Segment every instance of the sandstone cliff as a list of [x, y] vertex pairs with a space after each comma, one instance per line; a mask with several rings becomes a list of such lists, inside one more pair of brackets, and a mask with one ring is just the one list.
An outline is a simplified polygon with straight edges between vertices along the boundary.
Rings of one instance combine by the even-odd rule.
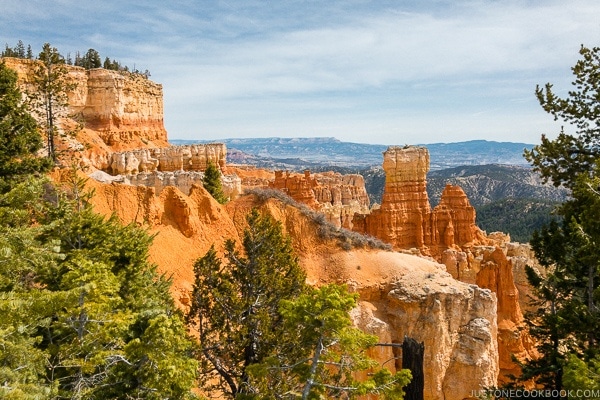
[[[89, 70], [79, 67], [67, 65], [69, 81], [77, 86], [69, 94], [69, 114], [81, 118], [85, 127], [98, 132], [100, 137], [106, 145], [127, 148], [129, 144], [138, 147], [142, 144], [148, 146], [154, 144], [163, 146], [167, 144], [167, 135], [163, 122], [163, 98], [162, 85], [153, 82], [141, 75], [127, 72], [106, 70], [101, 68]], [[33, 74], [38, 61], [25, 59], [5, 58], [6, 65], [17, 72], [20, 85], [26, 92], [33, 90]]]
[[332, 172], [320, 173], [312, 175], [307, 169], [303, 175], [291, 173], [287, 171], [275, 171], [275, 175], [273, 180], [268, 181], [268, 186], [281, 191], [285, 193], [295, 200], [305, 204], [323, 213], [329, 221], [337, 227], [352, 228], [352, 220], [355, 213], [364, 213], [369, 211], [369, 199], [365, 188], [363, 176], [356, 174], [350, 174], [344, 175]]
[[[69, 72], [68, 79], [76, 86], [74, 90], [68, 93], [69, 103], [67, 113], [70, 117], [59, 122], [59, 129], [66, 130], [74, 128], [77, 123], [83, 123], [83, 128], [78, 131], [77, 138], [63, 137], [61, 142], [57, 143], [60, 148], [79, 148], [77, 157], [81, 158], [83, 163], [99, 169], [106, 169], [111, 151], [147, 147], [168, 147], [167, 136], [163, 121], [163, 96], [162, 85], [153, 82], [138, 74], [100, 69], [86, 70], [80, 67], [66, 66]], [[34, 90], [33, 75], [38, 61], [13, 58], [5, 58], [6, 65], [17, 72], [19, 84], [25, 93]]]

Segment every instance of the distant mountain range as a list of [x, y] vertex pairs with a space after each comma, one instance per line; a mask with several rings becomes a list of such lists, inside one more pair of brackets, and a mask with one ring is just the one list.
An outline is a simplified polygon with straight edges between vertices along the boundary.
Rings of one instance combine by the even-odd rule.
[[[382, 153], [390, 146], [345, 142], [329, 137], [320, 138], [267, 138], [225, 139], [217, 141], [227, 144], [228, 150], [228, 162], [236, 164], [249, 164], [264, 168], [285, 169], [291, 170], [314, 169], [324, 166], [354, 168], [360, 169], [372, 166], [381, 166], [383, 158]], [[465, 165], [504, 164], [527, 166], [527, 162], [523, 157], [523, 150], [533, 148], [532, 144], [478, 140], [464, 142], [417, 145], [429, 148], [431, 170], [436, 170]], [[171, 140], [172, 144], [181, 145], [186, 144], [216, 142], [203, 140]]]

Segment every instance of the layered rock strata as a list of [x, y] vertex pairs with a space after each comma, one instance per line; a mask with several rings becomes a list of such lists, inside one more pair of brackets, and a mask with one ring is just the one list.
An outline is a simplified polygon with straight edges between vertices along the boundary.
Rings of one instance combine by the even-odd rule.
[[[216, 165], [222, 172], [226, 170], [226, 145], [221, 143], [214, 143], [210, 144], [199, 144], [183, 146], [173, 146], [162, 148], [151, 148], [112, 153], [108, 170], [114, 176], [118, 176], [116, 180], [126, 184], [151, 187], [155, 189], [156, 194], [160, 194], [166, 187], [171, 186], [175, 187], [185, 194], [189, 194], [193, 185], [202, 185], [204, 173], [209, 163]], [[241, 179], [234, 174], [222, 174], [221, 178], [224, 194], [231, 199], [239, 196], [242, 190], [241, 185]]]
[[428, 149], [415, 147], [390, 147], [384, 154], [383, 167], [386, 173], [386, 180], [381, 207], [367, 215], [357, 215], [354, 220], [354, 229], [379, 238], [393, 245], [396, 250], [405, 250], [413, 248], [421, 254], [428, 255], [443, 263], [455, 279], [489, 289], [498, 296], [498, 345], [500, 357], [500, 380], [511, 374], [516, 375], [520, 372], [518, 366], [512, 359], [513, 355], [520, 359], [531, 356], [532, 346], [529, 337], [521, 332], [524, 319], [521, 311], [519, 291], [514, 283], [513, 266], [507, 255], [500, 247], [506, 238], [495, 235], [488, 236], [476, 226], [476, 214], [463, 190], [459, 186], [447, 185], [442, 194], [439, 205], [430, 210], [426, 189], [426, 175], [429, 168]]
[[430, 241], [431, 231], [429, 218], [431, 211], [426, 189], [426, 175], [429, 169], [429, 154], [426, 148], [418, 147], [406, 147], [390, 146], [383, 155], [383, 167], [386, 173], [386, 179], [381, 207], [370, 214], [359, 224], [366, 234], [379, 238], [399, 249], [414, 247], [424, 249], [425, 244]]
[[[123, 148], [130, 144], [139, 145], [144, 143], [151, 146], [167, 146], [167, 133], [164, 127], [163, 93], [162, 85], [155, 83], [141, 75], [120, 71], [113, 71], [100, 68], [89, 70], [79, 67], [66, 65], [68, 72], [68, 80], [76, 86], [68, 95], [69, 101], [67, 113], [83, 124], [85, 128], [96, 131], [104, 144]], [[34, 91], [34, 71], [41, 64], [35, 60], [4, 58], [7, 66], [17, 72], [19, 83], [24, 92]]]
[[204, 171], [210, 162], [223, 171], [226, 169], [226, 156], [227, 152], [226, 145], [222, 143], [211, 143], [209, 144], [198, 144], [182, 146], [173, 146], [161, 148], [149, 148], [120, 152], [115, 152], [111, 155], [109, 172], [114, 175], [131, 175], [144, 172], [151, 172], [158, 171], [162, 172], [185, 171]]
[[366, 190], [363, 176], [356, 174], [350, 174], [344, 175], [333, 172], [321, 173], [312, 175], [307, 169], [303, 174], [293, 174], [288, 171], [275, 171], [274, 179], [268, 183], [269, 187], [282, 191], [297, 201], [305, 204], [321, 212], [326, 216], [327, 220], [336, 226], [351, 229], [354, 214], [369, 212], [369, 199]]
[[[203, 186], [204, 172], [187, 171], [161, 172], [154, 171], [150, 173], [142, 173], [134, 175], [128, 175], [122, 176], [120, 180], [122, 183], [137, 186], [144, 186], [154, 188], [157, 195], [161, 193], [166, 187], [174, 187], [178, 189], [183, 193], [188, 194], [190, 193], [194, 185]], [[241, 180], [235, 175], [222, 175], [221, 178], [223, 192], [225, 196], [231, 199], [238, 197], [241, 193]]]

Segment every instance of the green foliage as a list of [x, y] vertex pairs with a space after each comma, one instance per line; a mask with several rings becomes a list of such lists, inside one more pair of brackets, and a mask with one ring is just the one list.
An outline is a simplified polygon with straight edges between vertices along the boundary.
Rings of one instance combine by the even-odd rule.
[[221, 204], [226, 203], [228, 199], [223, 192], [222, 187], [221, 178], [221, 174], [220, 170], [216, 167], [214, 163], [209, 162], [204, 174], [202, 181], [204, 187], [211, 195], [215, 200]]
[[488, 232], [498, 231], [509, 233], [512, 241], [526, 243], [530, 241], [533, 233], [549, 223], [553, 220], [558, 220], [558, 216], [554, 215], [554, 211], [560, 204], [549, 201], [530, 199], [520, 199], [508, 198], [503, 200], [498, 201], [482, 206], [477, 209], [477, 225]]
[[17, 86], [17, 76], [15, 72], [6, 67], [5, 62], [0, 62], [0, 193], [6, 193], [12, 185], [25, 179], [27, 175], [47, 171], [51, 164], [45, 159], [36, 157], [36, 152], [42, 148], [43, 144], [40, 134], [37, 129], [37, 123], [31, 115], [22, 100], [22, 95]]
[[[366, 349], [373, 347], [378, 341], [377, 337], [363, 332], [353, 326], [349, 314], [350, 310], [356, 306], [358, 295], [349, 293], [346, 287], [334, 284], [311, 290], [294, 300], [285, 300], [281, 302], [281, 308], [289, 351], [268, 359], [263, 371], [268, 371], [267, 385], [269, 392], [294, 394], [284, 398], [318, 399], [323, 398], [354, 398], [368, 394], [377, 394], [389, 399], [402, 399], [404, 394], [402, 389], [411, 379], [410, 371], [403, 370], [394, 375], [380, 366], [365, 354]], [[374, 371], [369, 379], [359, 382], [354, 377], [355, 373], [368, 370]], [[292, 348], [301, 348], [309, 352], [292, 352]]]
[[12, 48], [6, 43], [5, 48], [0, 55], [0, 57], [5, 57], [24, 58], [31, 59], [33, 58], [31, 48], [31, 46], [28, 46], [26, 51], [23, 41], [19, 40], [16, 46]]
[[573, 82], [574, 89], [568, 92], [568, 97], [560, 98], [552, 91], [553, 85], [548, 82], [544, 88], [536, 87], [536, 95], [541, 106], [557, 120], [561, 120], [573, 125], [577, 130], [577, 135], [572, 135], [561, 131], [556, 139], [551, 140], [542, 134], [541, 143], [530, 151], [525, 150], [525, 157], [543, 177], [546, 181], [550, 180], [555, 186], [564, 185], [570, 188], [578, 175], [589, 173], [594, 167], [595, 161], [600, 154], [600, 87], [600, 47], [588, 48], [582, 46], [579, 52], [582, 57], [572, 69], [575, 78]]
[[[209, 390], [221, 390], [232, 398], [242, 394], [251, 394], [256, 390], [247, 373], [248, 366], [258, 363], [281, 346], [284, 341], [279, 305], [281, 300], [295, 298], [305, 290], [305, 273], [299, 266], [289, 239], [283, 236], [281, 225], [267, 215], [262, 216], [255, 208], [247, 217], [248, 227], [244, 233], [242, 245], [245, 253], [239, 253], [233, 240], [226, 243], [225, 265], [224, 266], [213, 248], [195, 263], [195, 280], [188, 320], [195, 325], [200, 341], [200, 356], [204, 372], [200, 385]], [[219, 380], [215, 388], [212, 384], [216, 374]]]
[[89, 49], [84, 56], [76, 61], [75, 65], [80, 66], [86, 69], [98, 68], [102, 67], [102, 62], [98, 51], [93, 49]]
[[75, 85], [68, 80], [68, 71], [65, 65], [65, 61], [56, 48], [52, 47], [49, 43], [45, 43], [38, 57], [40, 63], [35, 65], [33, 83], [35, 87], [34, 91], [28, 94], [33, 110], [37, 113], [44, 129], [47, 139], [47, 146], [48, 156], [55, 164], [57, 160], [57, 152], [55, 138], [58, 133], [58, 119], [67, 115], [68, 99], [68, 92], [74, 89]]
[[[571, 398], [590, 399], [600, 399], [600, 357], [594, 358], [587, 363], [572, 354], [568, 358], [567, 363], [564, 368], [564, 376], [563, 380], [565, 389], [570, 391], [576, 395], [579, 391], [580, 396], [575, 396]], [[591, 395], [593, 392], [595, 396]]]
[[551, 223], [533, 235], [531, 245], [539, 262], [547, 271], [545, 276], [538, 275], [532, 268], [527, 269], [528, 277], [537, 297], [534, 304], [538, 308], [528, 317], [529, 331], [536, 341], [540, 357], [524, 363], [522, 380], [532, 379], [547, 389], [559, 390], [574, 382], [573, 371], [582, 367], [580, 362], [593, 364], [593, 360], [600, 354], [600, 260], [600, 227], [597, 222], [600, 217], [600, 164], [596, 161], [600, 142], [600, 95], [600, 48], [589, 49], [582, 47], [580, 53], [583, 57], [573, 69], [576, 89], [570, 92], [568, 99], [561, 99], [555, 96], [549, 83], [544, 90], [537, 88], [536, 93], [543, 108], [553, 115], [573, 124], [578, 129], [578, 136], [571, 136], [562, 132], [556, 140], [550, 141], [543, 136], [541, 145], [525, 154], [544, 178], [552, 180], [555, 185], [563, 185], [571, 189], [573, 197], [558, 209], [558, 215], [562, 217], [561, 221]]
[[[0, 397], [7, 398], [137, 399], [184, 399], [192, 397], [190, 390], [195, 381], [197, 366], [183, 320], [173, 304], [169, 291], [169, 281], [156, 273], [156, 268], [146, 260], [151, 239], [144, 230], [133, 225], [124, 226], [114, 217], [106, 219], [94, 213], [86, 202], [90, 195], [81, 191], [83, 183], [74, 173], [70, 189], [65, 191], [52, 188], [46, 182], [33, 180], [15, 186], [9, 193], [0, 196], [0, 224], [8, 227], [0, 232], [0, 316], [0, 346], [4, 349], [0, 354]], [[15, 199], [26, 199], [29, 204], [22, 213], [8, 212], [15, 203]]]

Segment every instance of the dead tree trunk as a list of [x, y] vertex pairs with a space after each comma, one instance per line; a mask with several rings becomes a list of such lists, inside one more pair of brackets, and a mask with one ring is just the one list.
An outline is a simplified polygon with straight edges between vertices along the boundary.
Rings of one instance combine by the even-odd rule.
[[423, 359], [424, 357], [424, 342], [419, 343], [415, 340], [409, 337], [405, 336], [402, 345], [402, 368], [411, 370], [412, 380], [404, 389], [406, 393], [404, 400], [423, 400], [424, 384]]

